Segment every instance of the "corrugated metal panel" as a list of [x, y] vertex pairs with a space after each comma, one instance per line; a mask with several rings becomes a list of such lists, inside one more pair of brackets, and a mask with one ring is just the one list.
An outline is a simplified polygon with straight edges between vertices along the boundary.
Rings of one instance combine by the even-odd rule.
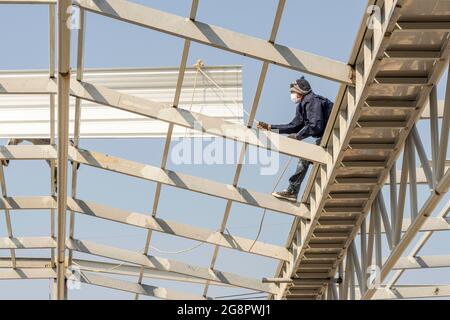
[[[186, 69], [179, 107], [226, 120], [243, 124], [242, 70], [241, 66], [219, 66], [215, 67], [204, 67], [203, 71], [217, 83], [223, 90], [217, 89], [213, 83], [193, 68]], [[106, 70], [94, 69], [85, 71], [84, 80], [143, 98], [172, 105], [178, 76], [178, 68], [154, 68], [150, 69], [110, 69]], [[81, 131], [81, 138], [118, 138], [165, 137], [168, 125], [160, 121], [150, 119], [120, 110], [88, 102], [82, 102]], [[50, 118], [49, 95], [0, 95], [0, 138], [16, 137], [21, 138], [29, 137], [37, 138], [48, 137], [50, 133]], [[0, 77], [47, 77], [49, 73], [42, 71], [20, 71], [16, 72], [1, 72]], [[174, 127], [174, 137], [195, 137], [199, 134], [180, 127]], [[73, 135], [74, 123], [74, 108], [75, 100], [71, 98], [70, 113], [70, 134]], [[194, 85], [197, 74], [197, 82], [194, 93]]]

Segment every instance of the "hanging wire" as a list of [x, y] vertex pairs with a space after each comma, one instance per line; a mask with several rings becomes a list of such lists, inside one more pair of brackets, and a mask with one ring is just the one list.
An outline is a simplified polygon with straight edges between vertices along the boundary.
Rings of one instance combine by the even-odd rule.
[[[178, 251], [167, 251], [159, 249], [153, 246], [150, 246], [150, 250], [151, 249], [160, 253], [167, 254], [179, 254], [188, 252], [196, 249], [205, 244], [205, 242], [200, 242], [200, 243], [195, 245], [195, 246], [182, 250]], [[95, 272], [109, 272], [121, 267], [122, 266], [126, 264], [128, 262], [123, 262], [110, 268], [106, 269], [97, 269], [88, 267], [84, 267], [74, 261], [72, 263], [84, 269], [85, 270]], [[137, 252], [140, 253], [144, 251], [144, 247], [142, 249]]]
[[[85, 270], [95, 272], [101, 272], [99, 273], [112, 271], [114, 270], [121, 267], [122, 266], [128, 262], [123, 262], [110, 268], [106, 269], [97, 269], [88, 267], [84, 267], [73, 260], [72, 259], [72, 263], [80, 267], [80, 269], [82, 268]], [[140, 253], [144, 251], [144, 248], [142, 248], [142, 249], [137, 252]]]
[[150, 246], [151, 249], [160, 253], [167, 254], [179, 254], [188, 252], [198, 248], [204, 245], [206, 243], [204, 242], [199, 242], [201, 243], [197, 244], [194, 246], [193, 247], [178, 251], [167, 251], [159, 249], [153, 246]]
[[[249, 251], [251, 251], [258, 240], [262, 231], [263, 224], [266, 216], [267, 210], [268, 209], [264, 209], [262, 217], [260, 222], [259, 227], [256, 238], [254, 240], [250, 248], [249, 247]], [[272, 190], [272, 192], [275, 192], [276, 189], [281, 180], [285, 173], [291, 162], [292, 158], [289, 158], [286, 162], [286, 163], [282, 172], [278, 178]]]

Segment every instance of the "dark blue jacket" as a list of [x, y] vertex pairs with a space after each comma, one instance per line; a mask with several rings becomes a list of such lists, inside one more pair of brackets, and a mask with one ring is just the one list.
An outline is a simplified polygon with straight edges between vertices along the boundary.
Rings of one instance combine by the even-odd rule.
[[290, 134], [295, 133], [298, 140], [302, 140], [312, 136], [312, 137], [317, 138], [322, 137], [326, 126], [326, 120], [322, 109], [323, 97], [317, 95], [312, 91], [306, 95], [302, 101], [298, 105], [296, 109], [296, 114], [293, 120], [289, 124], [277, 125], [271, 125], [272, 130], [277, 130], [281, 134]]

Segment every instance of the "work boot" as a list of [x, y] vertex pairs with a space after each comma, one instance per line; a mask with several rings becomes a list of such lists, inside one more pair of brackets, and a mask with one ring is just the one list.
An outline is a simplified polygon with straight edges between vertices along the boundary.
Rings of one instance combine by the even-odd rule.
[[273, 196], [277, 198], [287, 200], [292, 202], [296, 202], [297, 200], [297, 193], [292, 192], [288, 190], [283, 190], [285, 191], [276, 192], [272, 193]]

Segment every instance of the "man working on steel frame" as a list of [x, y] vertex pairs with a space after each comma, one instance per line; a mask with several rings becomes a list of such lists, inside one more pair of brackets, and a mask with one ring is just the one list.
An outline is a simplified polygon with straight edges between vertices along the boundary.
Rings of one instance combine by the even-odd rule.
[[[301, 140], [311, 137], [316, 138], [316, 145], [320, 144], [320, 140], [323, 135], [333, 104], [330, 100], [314, 93], [308, 81], [302, 77], [290, 85], [291, 99], [297, 105], [295, 117], [289, 124], [279, 125], [272, 125], [262, 122], [258, 122], [257, 127], [259, 129], [278, 131], [281, 134], [289, 134], [290, 138]], [[286, 190], [272, 193], [272, 195], [278, 198], [296, 202], [300, 187], [306, 175], [309, 166], [311, 162], [304, 159], [300, 159], [295, 172], [289, 179], [289, 186]]]

